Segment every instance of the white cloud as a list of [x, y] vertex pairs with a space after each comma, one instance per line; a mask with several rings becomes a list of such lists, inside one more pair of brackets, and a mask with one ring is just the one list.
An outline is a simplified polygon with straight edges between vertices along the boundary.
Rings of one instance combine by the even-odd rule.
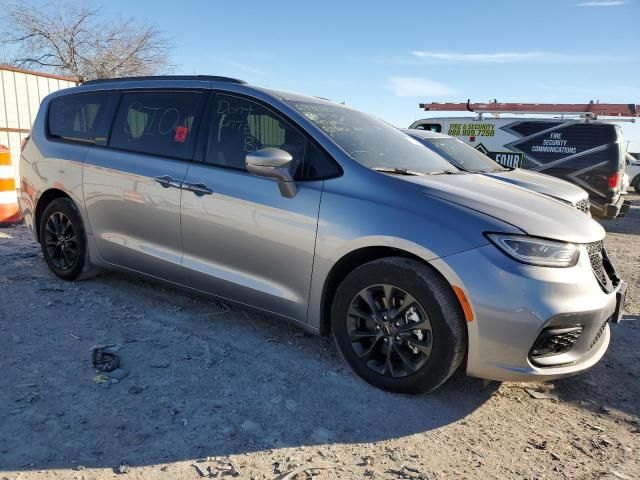
[[606, 7], [619, 6], [628, 3], [626, 0], [594, 0], [576, 4], [577, 6], [582, 7]]
[[416, 57], [426, 59], [439, 60], [452, 62], [495, 63], [510, 63], [535, 60], [542, 60], [556, 57], [557, 55], [545, 52], [533, 51], [535, 52], [507, 52], [485, 53], [467, 53], [445, 52], [413, 51], [412, 54]]
[[260, 75], [270, 75], [270, 73], [266, 71], [259, 69], [249, 65], [233, 61], [223, 60], [225, 64], [226, 64], [237, 69], [239, 69], [249, 73]]
[[389, 88], [393, 91], [396, 96], [402, 97], [450, 95], [456, 93], [455, 90], [441, 83], [424, 78], [412, 77], [389, 77]]

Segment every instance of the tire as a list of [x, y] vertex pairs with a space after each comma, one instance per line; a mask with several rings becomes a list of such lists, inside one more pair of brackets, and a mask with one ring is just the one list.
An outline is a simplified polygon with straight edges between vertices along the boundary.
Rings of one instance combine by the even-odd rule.
[[[86, 234], [80, 213], [72, 200], [68, 198], [57, 198], [46, 207], [42, 215], [39, 227], [39, 235], [43, 256], [48, 267], [55, 275], [64, 280], [71, 281], [93, 277], [97, 271], [90, 264], [87, 245]], [[61, 225], [57, 231], [56, 225]]]
[[[461, 307], [450, 286], [437, 272], [416, 260], [399, 257], [389, 257], [364, 264], [349, 274], [339, 286], [334, 297], [331, 314], [331, 323], [334, 339], [342, 356], [356, 374], [372, 385], [385, 390], [398, 393], [424, 393], [434, 390], [442, 384], [458, 369], [464, 358], [467, 347], [466, 325]], [[370, 314], [375, 307], [377, 314]]]
[[636, 193], [640, 193], [640, 179], [636, 181], [634, 187]]

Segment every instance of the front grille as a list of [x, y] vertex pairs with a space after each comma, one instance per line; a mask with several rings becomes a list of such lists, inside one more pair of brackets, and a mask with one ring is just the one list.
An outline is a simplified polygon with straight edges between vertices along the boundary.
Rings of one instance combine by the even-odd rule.
[[598, 241], [587, 244], [586, 246], [592, 270], [598, 281], [605, 292], [609, 292], [612, 291], [614, 286], [605, 266], [604, 258], [607, 258], [607, 262], [610, 264], [605, 251], [602, 241]]
[[573, 205], [577, 210], [582, 212], [586, 214], [590, 214], [590, 203], [589, 199], [584, 199], [579, 201]]

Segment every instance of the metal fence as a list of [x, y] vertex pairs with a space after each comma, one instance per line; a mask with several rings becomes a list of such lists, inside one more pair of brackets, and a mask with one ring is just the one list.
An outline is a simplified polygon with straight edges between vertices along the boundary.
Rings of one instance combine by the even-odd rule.
[[0, 144], [8, 147], [10, 151], [17, 181], [18, 177], [18, 165], [21, 140], [27, 136], [35, 119], [40, 104], [43, 98], [53, 92], [65, 88], [76, 86], [78, 82], [72, 78], [31, 71], [5, 66], [0, 66]]

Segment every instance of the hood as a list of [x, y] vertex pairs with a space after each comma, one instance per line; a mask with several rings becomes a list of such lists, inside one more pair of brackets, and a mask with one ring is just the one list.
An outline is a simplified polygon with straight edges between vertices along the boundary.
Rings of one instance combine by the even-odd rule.
[[487, 173], [484, 175], [506, 182], [546, 195], [574, 204], [581, 200], [589, 199], [586, 191], [579, 187], [566, 181], [544, 174], [521, 169], [516, 169], [509, 171], [502, 171]]
[[601, 240], [605, 237], [605, 231], [597, 222], [567, 204], [544, 195], [483, 175], [462, 173], [451, 175], [432, 175], [395, 177], [417, 185], [422, 189], [423, 193], [435, 197], [475, 210], [510, 224], [530, 235], [576, 243], [588, 243]]

